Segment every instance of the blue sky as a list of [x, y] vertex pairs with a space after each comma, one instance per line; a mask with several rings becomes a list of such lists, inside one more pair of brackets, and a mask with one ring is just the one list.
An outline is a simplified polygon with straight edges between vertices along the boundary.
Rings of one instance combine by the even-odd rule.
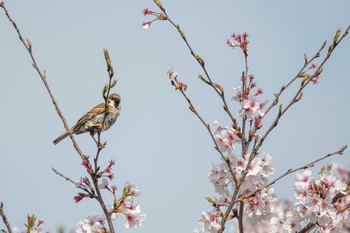
[[[155, 22], [149, 31], [141, 31], [141, 23], [150, 19], [142, 16], [141, 12], [144, 8], [157, 9], [152, 1], [104, 1], [100, 3], [79, 0], [71, 1], [18, 0], [4, 2], [24, 36], [32, 41], [34, 53], [41, 69], [47, 71], [47, 79], [68, 122], [72, 125], [87, 111], [101, 101], [101, 91], [107, 80], [103, 49], [109, 50], [118, 83], [115, 89], [122, 97], [122, 113], [115, 126], [102, 135], [108, 143], [101, 160], [105, 165], [112, 157], [116, 162], [116, 185], [121, 188], [126, 180], [136, 183], [143, 193], [138, 200], [147, 217], [142, 227], [128, 232], [192, 232], [202, 210], [211, 209], [203, 197], [214, 194], [213, 187], [206, 179], [212, 164], [220, 160], [205, 129], [194, 115], [190, 112], [184, 99], [169, 84], [166, 72], [172, 67], [180, 74], [179, 78], [189, 86], [187, 92], [205, 119], [210, 124], [217, 120], [225, 125], [229, 123], [216, 96], [195, 77], [202, 71], [191, 56], [176, 31], [167, 22]], [[4, 201], [7, 214], [13, 226], [23, 227], [27, 214], [33, 213], [46, 219], [45, 229], [53, 231], [63, 225], [67, 230], [75, 228], [77, 222], [86, 215], [102, 213], [92, 199], [77, 204], [72, 200], [77, 190], [51, 171], [52, 166], [73, 179], [85, 174], [79, 159], [68, 139], [54, 147], [52, 140], [65, 131], [46, 92], [13, 28], [1, 11], [0, 64], [0, 105], [3, 110], [0, 119], [3, 123], [0, 138], [0, 200]], [[350, 23], [350, 3], [346, 1], [277, 1], [236, 1], [179, 0], [162, 2], [169, 14], [182, 28], [195, 51], [206, 60], [208, 71], [216, 82], [222, 84], [228, 96], [238, 84], [243, 65], [243, 55], [237, 50], [232, 51], [224, 43], [232, 32], [241, 33], [246, 32], [250, 35], [249, 56], [250, 71], [255, 75], [258, 85], [264, 89], [265, 100], [272, 100], [274, 94], [297, 73], [304, 61], [304, 53], [311, 57], [325, 40], [331, 41], [337, 28], [345, 29]], [[346, 37], [326, 66], [318, 85], [312, 85], [305, 91], [302, 101], [290, 110], [261, 148], [272, 155], [277, 174], [304, 164], [348, 144], [350, 137], [349, 84], [349, 72], [350, 39]], [[276, 191], [282, 199], [292, 196], [294, 176], [276, 184]], [[76, 137], [85, 154], [94, 155], [95, 148], [89, 135], [80, 135]], [[348, 150], [344, 156], [337, 156], [321, 163], [312, 170], [316, 174], [321, 166], [334, 161], [349, 167], [350, 161]], [[122, 215], [116, 223], [117, 232], [127, 232], [122, 226], [124, 219]], [[282, 101], [291, 96], [291, 90]], [[106, 200], [111, 200], [106, 192]]]

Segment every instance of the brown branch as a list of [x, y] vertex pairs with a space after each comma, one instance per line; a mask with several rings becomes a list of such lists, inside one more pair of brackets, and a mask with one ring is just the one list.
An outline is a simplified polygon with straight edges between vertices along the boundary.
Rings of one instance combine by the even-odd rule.
[[[12, 19], [9, 14], [9, 13], [6, 8], [4, 3], [3, 2], [0, 6], [5, 12], [5, 14], [10, 22], [11, 22], [18, 35], [20, 40], [26, 49], [29, 54], [32, 61], [32, 64], [34, 68], [37, 72], [41, 79], [51, 99], [53, 104], [55, 107], [57, 113], [62, 121], [63, 124], [67, 132], [68, 131], [69, 133], [69, 127], [56, 101], [48, 84], [46, 77], [46, 72], [42, 73], [39, 68], [33, 54], [32, 49], [32, 45], [31, 43], [28, 39], [26, 44], [16, 24]], [[81, 151], [72, 134], [68, 133], [72, 141], [74, 147], [82, 159], [84, 159], [84, 155], [82, 151]]]
[[240, 233], [244, 233], [244, 228], [243, 224], [244, 225], [243, 221], [244, 215], [244, 204], [242, 201], [239, 205], [239, 209], [238, 220], [239, 231]]
[[[74, 147], [77, 152], [83, 161], [87, 159], [81, 150], [76, 141], [74, 137], [69, 130], [70, 129], [57, 103], [53, 95], [46, 78], [46, 70], [42, 73], [39, 68], [33, 54], [32, 49], [32, 44], [28, 39], [26, 43], [21, 34], [16, 24], [12, 19], [9, 14], [3, 2], [1, 2], [0, 7], [3, 8], [8, 19], [12, 24], [18, 35], [20, 40], [26, 49], [29, 54], [32, 61], [32, 65], [37, 72], [41, 79], [50, 97], [55, 108], [57, 113], [62, 121], [63, 124], [70, 137]], [[91, 168], [87, 168], [87, 170], [93, 180], [94, 185], [97, 193], [96, 199], [97, 199], [107, 219], [111, 233], [115, 233], [113, 224], [107, 209], [103, 201], [100, 191], [98, 187], [98, 181]]]
[[[59, 176], [63, 178], [67, 181], [71, 183], [75, 186], [75, 182], [73, 180], [59, 172], [54, 168], [52, 166], [52, 169], [54, 172], [55, 173]], [[96, 199], [97, 199], [96, 195], [94, 194], [94, 190], [91, 190], [91, 191], [86, 188], [82, 187], [76, 187], [84, 191], [90, 195], [90, 197], [92, 197]]]
[[316, 224], [314, 223], [310, 223], [306, 225], [303, 229], [298, 232], [299, 233], [307, 233], [314, 229], [316, 226]]
[[164, 13], [165, 17], [164, 19], [171, 23], [177, 30], [189, 50], [191, 55], [194, 57], [201, 67], [204, 72], [207, 79], [207, 80], [200, 79], [202, 80], [202, 81], [211, 86], [220, 97], [223, 103], [223, 106], [225, 111], [228, 115], [232, 122], [235, 130], [239, 130], [239, 128], [236, 120], [231, 112], [226, 100], [225, 96], [224, 89], [217, 84], [213, 82], [210, 75], [206, 68], [204, 59], [202, 58], [197, 54], [196, 54], [179, 25], [175, 24], [174, 22], [169, 16], [166, 12], [165, 8], [160, 4], [156, 4], [161, 10]]
[[304, 63], [304, 64], [297, 74], [285, 85], [283, 85], [279, 92], [275, 94], [275, 98], [273, 102], [270, 105], [265, 112], [265, 115], [261, 117], [261, 121], [271, 109], [278, 104], [279, 100], [279, 98], [286, 89], [293, 83], [300, 78], [301, 73], [306, 69], [306, 67], [310, 65], [314, 60], [320, 56], [321, 51], [325, 48], [326, 42], [325, 40], [321, 47], [318, 51], [311, 59]]
[[0, 216], [1, 216], [4, 223], [8, 231], [8, 233], [12, 233], [12, 231], [10, 225], [6, 216], [3, 209], [3, 202], [0, 202]]
[[180, 91], [188, 103], [189, 104], [189, 108], [197, 117], [202, 123], [207, 130], [211, 137], [212, 141], [213, 141], [215, 146], [213, 147], [217, 150], [221, 157], [228, 167], [233, 179], [235, 183], [236, 186], [237, 182], [237, 179], [231, 166], [229, 158], [226, 157], [220, 149], [219, 146], [212, 133], [210, 127], [198, 112], [184, 91], [185, 90], [180, 89]]

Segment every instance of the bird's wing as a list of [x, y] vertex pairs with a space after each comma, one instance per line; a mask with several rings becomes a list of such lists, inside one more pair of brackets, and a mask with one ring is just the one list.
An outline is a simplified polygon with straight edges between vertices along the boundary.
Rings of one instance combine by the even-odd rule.
[[84, 124], [85, 123], [96, 116], [100, 114], [104, 113], [105, 107], [105, 103], [101, 103], [93, 108], [79, 119], [76, 125]]

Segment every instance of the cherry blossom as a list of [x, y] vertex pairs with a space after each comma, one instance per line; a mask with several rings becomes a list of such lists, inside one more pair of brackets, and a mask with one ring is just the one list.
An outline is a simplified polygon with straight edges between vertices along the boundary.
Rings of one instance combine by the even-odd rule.
[[128, 230], [128, 228], [134, 228], [142, 225], [142, 220], [143, 222], [147, 214], [141, 213], [141, 209], [139, 205], [135, 205], [137, 206], [130, 206], [124, 209], [126, 213], [125, 212], [126, 218], [125, 226]]
[[76, 233], [100, 233], [104, 232], [102, 230], [105, 226], [104, 227], [104, 223], [106, 219], [104, 215], [95, 215], [93, 216], [87, 216], [83, 219], [78, 222], [78, 228], [76, 229]]
[[240, 138], [237, 135], [237, 131], [233, 129], [233, 127], [229, 125], [225, 127], [220, 126], [220, 123], [217, 121], [214, 122], [215, 129], [212, 133], [218, 145], [221, 152], [226, 152], [231, 153], [233, 148], [235, 148], [235, 145], [240, 142]]
[[207, 231], [213, 233], [217, 233], [220, 228], [221, 227], [220, 222], [217, 216], [215, 211], [203, 211], [201, 214], [201, 218], [197, 220], [199, 224], [202, 225], [202, 231], [205, 232]]
[[135, 197], [140, 195], [140, 189], [135, 185], [129, 182], [126, 182], [124, 186], [126, 188], [129, 190], [129, 195]]

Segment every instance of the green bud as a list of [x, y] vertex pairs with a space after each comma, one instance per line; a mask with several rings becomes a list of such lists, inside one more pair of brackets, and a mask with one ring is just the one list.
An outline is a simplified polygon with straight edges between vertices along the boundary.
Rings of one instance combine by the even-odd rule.
[[333, 40], [333, 45], [336, 45], [338, 41], [341, 31], [340, 29], [337, 29], [336, 33]]
[[107, 49], [104, 49], [104, 54], [107, 65], [107, 66], [111, 66], [111, 60]]

